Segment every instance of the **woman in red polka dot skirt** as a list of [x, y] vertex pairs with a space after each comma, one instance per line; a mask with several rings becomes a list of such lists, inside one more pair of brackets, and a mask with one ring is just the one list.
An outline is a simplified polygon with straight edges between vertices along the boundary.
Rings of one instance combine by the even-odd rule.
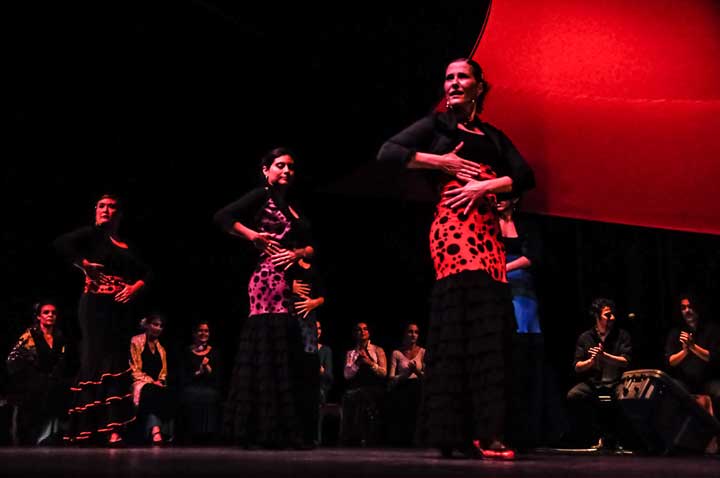
[[440, 448], [443, 456], [450, 457], [455, 450], [477, 458], [511, 458], [515, 455], [503, 442], [505, 416], [508, 399], [510, 340], [515, 321], [505, 269], [505, 252], [499, 236], [498, 218], [493, 206], [498, 196], [518, 195], [534, 186], [533, 172], [508, 138], [500, 130], [480, 120], [479, 115], [488, 86], [480, 66], [474, 60], [458, 59], [447, 65], [444, 83], [445, 108], [420, 120], [387, 141], [380, 150], [377, 158], [411, 169], [425, 170], [437, 186], [438, 200], [429, 240], [437, 280], [432, 291], [431, 312], [426, 361], [427, 365], [417, 438], [422, 444]]

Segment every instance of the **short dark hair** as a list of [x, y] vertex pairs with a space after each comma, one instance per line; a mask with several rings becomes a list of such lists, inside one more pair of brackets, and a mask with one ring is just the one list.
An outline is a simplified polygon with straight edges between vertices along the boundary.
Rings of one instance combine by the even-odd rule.
[[118, 209], [121, 209], [122, 205], [122, 201], [119, 195], [115, 193], [107, 192], [100, 195], [95, 202], [95, 207], [101, 200], [106, 199], [110, 199], [114, 200]]
[[695, 294], [694, 294], [690, 292], [683, 292], [678, 295], [677, 300], [677, 304], [679, 304], [684, 300], [688, 300], [689, 302], [692, 306], [696, 306], [698, 302]]
[[703, 319], [703, 308], [702, 304], [694, 293], [686, 291], [678, 295], [676, 304], [674, 308], [676, 317], [683, 323], [684, 319], [681, 312], [679, 308], [680, 303], [685, 299], [688, 300], [691, 307], [701, 322]]
[[43, 306], [48, 305], [52, 305], [56, 307], [57, 308], [56, 302], [53, 300], [49, 298], [41, 298], [41, 299], [35, 302], [32, 307], [33, 315], [33, 317], [37, 317], [40, 313]]
[[193, 332], [197, 331], [197, 330], [200, 326], [204, 324], [208, 325], [208, 328], [212, 329], [212, 324], [210, 320], [208, 319], [200, 319], [193, 322], [192, 329]]
[[594, 299], [591, 303], [589, 309], [589, 314], [592, 319], [595, 320], [599, 317], [601, 312], [605, 307], [609, 307], [614, 314], [615, 312], [616, 306], [614, 301], [607, 298], [600, 297]]

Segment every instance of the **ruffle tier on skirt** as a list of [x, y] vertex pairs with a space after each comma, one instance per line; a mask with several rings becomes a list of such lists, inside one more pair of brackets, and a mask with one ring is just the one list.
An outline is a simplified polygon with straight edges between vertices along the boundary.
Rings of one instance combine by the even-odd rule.
[[474, 439], [489, 440], [495, 438], [502, 438], [508, 397], [511, 339], [515, 324], [511, 294], [508, 284], [495, 281], [484, 271], [464, 271], [437, 281], [432, 292], [431, 317], [427, 336], [426, 371], [416, 439], [424, 446], [464, 446]]
[[290, 365], [291, 359], [302, 352], [297, 319], [286, 313], [253, 315], [248, 318], [242, 329], [228, 397], [224, 409], [224, 431], [226, 436], [238, 445], [277, 448], [296, 446], [301, 443], [301, 427], [298, 415]]

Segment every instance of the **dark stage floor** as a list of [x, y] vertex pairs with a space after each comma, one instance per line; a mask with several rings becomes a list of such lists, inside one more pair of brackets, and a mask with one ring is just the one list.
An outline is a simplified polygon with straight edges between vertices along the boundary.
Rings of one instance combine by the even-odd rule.
[[511, 477], [623, 477], [633, 476], [650, 478], [667, 477], [717, 477], [720, 470], [720, 458], [716, 456], [671, 457], [576, 455], [545, 453], [522, 454], [512, 462], [453, 460], [441, 460], [435, 450], [405, 450], [328, 448], [311, 451], [248, 451], [229, 448], [169, 448], [154, 449], [142, 448], [131, 449], [0, 448], [0, 475], [5, 477], [32, 476], [100, 477], [105, 476], [139, 477], [143, 476], [168, 477], [202, 476], [265, 477], [308, 476], [321, 477], [397, 477], [402, 476], [425, 477], [464, 476]]

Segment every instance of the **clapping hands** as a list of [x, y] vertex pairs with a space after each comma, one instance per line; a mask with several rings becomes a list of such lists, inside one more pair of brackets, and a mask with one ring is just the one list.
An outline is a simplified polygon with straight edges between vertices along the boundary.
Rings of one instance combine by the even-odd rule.
[[679, 339], [682, 345], [683, 349], [687, 349], [691, 347], [694, 343], [694, 339], [693, 334], [689, 332], [681, 331], [680, 334]]
[[599, 343], [596, 347], [591, 347], [588, 351], [590, 355], [590, 359], [592, 359], [595, 364], [598, 364], [603, 355], [603, 350], [604, 348], [602, 343]]

